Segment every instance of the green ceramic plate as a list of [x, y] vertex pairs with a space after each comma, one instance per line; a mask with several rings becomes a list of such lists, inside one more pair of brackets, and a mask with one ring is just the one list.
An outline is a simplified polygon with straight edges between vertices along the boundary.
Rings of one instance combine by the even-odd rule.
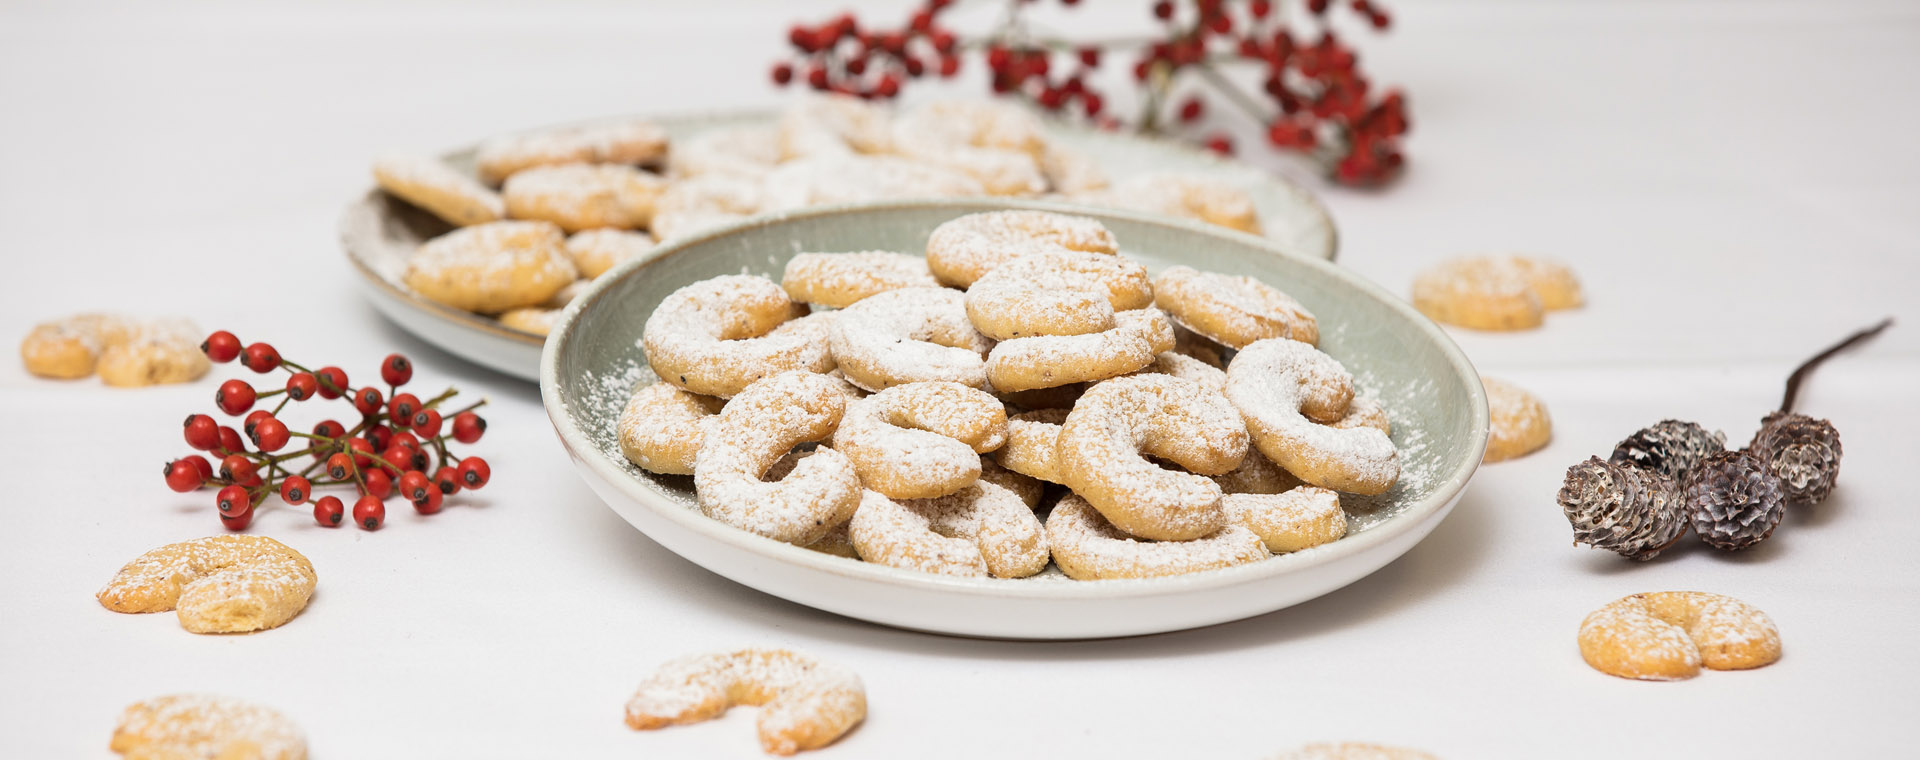
[[[1397, 297], [1325, 261], [1293, 255], [1259, 238], [1153, 217], [1034, 202], [940, 201], [809, 209], [684, 240], [606, 274], [563, 315], [541, 358], [541, 387], [550, 418], [586, 480], [609, 505], [659, 544], [727, 578], [798, 603], [889, 625], [954, 634], [1014, 638], [1077, 638], [1141, 634], [1201, 626], [1270, 612], [1337, 589], [1387, 564], [1427, 535], [1447, 513], [1480, 463], [1487, 436], [1487, 407], [1476, 372], [1445, 334]], [[625, 461], [616, 444], [615, 421], [634, 385], [651, 379], [639, 341], [646, 319], [664, 296], [691, 282], [724, 274], [755, 273], [777, 280], [790, 256], [802, 251], [871, 250], [920, 251], [934, 226], [960, 215], [1011, 206], [1093, 215], [1110, 227], [1126, 255], [1154, 270], [1179, 262], [1212, 271], [1253, 276], [1289, 292], [1319, 317], [1322, 349], [1352, 369], [1360, 388], [1377, 396], [1389, 410], [1404, 469], [1400, 482], [1383, 496], [1347, 500], [1351, 532], [1341, 541], [1247, 565], [1164, 579], [1074, 582], [1051, 570], [1031, 579], [967, 579], [912, 572], [831, 556], [764, 538], [709, 519], [695, 507], [690, 477], [650, 475]]]

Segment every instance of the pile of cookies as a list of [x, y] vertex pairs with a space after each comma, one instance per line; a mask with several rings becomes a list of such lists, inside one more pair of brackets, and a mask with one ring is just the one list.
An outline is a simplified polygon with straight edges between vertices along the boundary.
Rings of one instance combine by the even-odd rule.
[[1073, 579], [1166, 576], [1240, 564], [1337, 540], [1348, 528], [1338, 493], [1382, 494], [1399, 479], [1399, 459], [1383, 408], [1355, 391], [1351, 373], [1318, 348], [1318, 320], [1292, 297], [1258, 280], [1173, 267], [1154, 277], [1121, 254], [1112, 233], [1094, 219], [1018, 209], [957, 217], [931, 232], [924, 257], [898, 252], [802, 253], [791, 260], [780, 283], [753, 275], [726, 275], [686, 285], [662, 300], [645, 325], [642, 344], [658, 381], [637, 388], [617, 423], [626, 458], [649, 472], [691, 476], [704, 514], [769, 538], [891, 566], [952, 575], [1026, 578], [1053, 564]]
[[1261, 230], [1259, 215], [1245, 190], [1207, 177], [1150, 173], [1112, 182], [1092, 159], [1050, 139], [1037, 117], [1017, 106], [989, 101], [941, 101], [897, 114], [888, 107], [845, 96], [813, 96], [784, 111], [775, 124], [716, 129], [675, 142], [655, 123], [630, 121], [500, 138], [480, 146], [475, 177], [430, 157], [392, 156], [375, 161], [374, 176], [382, 189], [460, 228], [424, 243], [408, 263], [404, 283], [425, 297], [455, 308], [497, 317], [506, 327], [545, 335], [558, 311], [590, 280], [623, 260], [644, 254], [656, 244], [758, 214], [829, 204], [918, 197], [1000, 196], [1060, 198], [1201, 220], [1256, 234]]
[[23, 340], [20, 349], [23, 365], [33, 375], [57, 379], [77, 379], [97, 374], [108, 386], [131, 387], [192, 382], [205, 375], [211, 364], [198, 346], [203, 332], [190, 321], [183, 318], [138, 319], [107, 313], [84, 313], [36, 325]]

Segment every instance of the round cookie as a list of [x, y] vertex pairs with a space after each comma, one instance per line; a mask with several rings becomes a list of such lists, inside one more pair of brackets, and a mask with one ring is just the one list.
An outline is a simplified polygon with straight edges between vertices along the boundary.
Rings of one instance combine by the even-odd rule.
[[966, 292], [967, 312], [978, 331], [997, 340], [1039, 336], [1088, 334], [1112, 329], [1116, 311], [1141, 309], [1153, 305], [1154, 293], [1144, 267], [1118, 256], [1063, 250], [1037, 252], [1000, 265], [975, 281]]
[[1218, 343], [1237, 349], [1260, 339], [1282, 337], [1317, 345], [1319, 332], [1315, 317], [1289, 295], [1253, 278], [1202, 272], [1186, 266], [1175, 266], [1163, 271], [1153, 282], [1154, 303], [1179, 325]]
[[594, 279], [626, 260], [644, 257], [656, 247], [656, 242], [648, 233], [602, 228], [580, 231], [567, 238], [565, 247], [581, 277], [588, 280]]
[[518, 219], [549, 221], [570, 233], [599, 228], [631, 229], [646, 226], [654, 213], [656, 203], [666, 188], [666, 182], [657, 176], [625, 165], [613, 164], [569, 164], [531, 168], [515, 174], [507, 180], [502, 192], [509, 215]]
[[409, 260], [404, 279], [407, 286], [434, 301], [462, 310], [491, 314], [543, 303], [577, 279], [577, 273], [564, 247], [565, 238], [560, 229], [551, 223], [535, 221], [502, 221], [462, 228], [423, 243]]
[[676, 179], [714, 174], [758, 178], [772, 170], [781, 161], [778, 128], [767, 126], [742, 126], [712, 129], [675, 142], [671, 145], [668, 158], [669, 174]]
[[643, 469], [662, 474], [690, 475], [694, 473], [696, 457], [704, 440], [705, 432], [715, 421], [725, 402], [717, 398], [695, 394], [665, 382], [655, 382], [635, 390], [619, 417], [616, 426], [620, 448], [626, 458]]
[[927, 239], [926, 260], [932, 272], [941, 282], [958, 287], [969, 287], [993, 268], [1025, 255], [1063, 249], [1093, 253], [1118, 254], [1118, 246], [1111, 232], [1091, 218], [1028, 210], [1010, 210], [971, 214], [955, 218], [936, 227]]
[[1025, 337], [1004, 341], [994, 346], [987, 359], [987, 379], [995, 390], [1005, 392], [1025, 391], [1109, 379], [1137, 371], [1153, 363], [1157, 355], [1173, 348], [1174, 341], [1171, 323], [1159, 309], [1147, 308], [1115, 313], [1114, 327], [1101, 332], [1079, 335]]
[[56, 379], [77, 379], [93, 374], [101, 352], [106, 348], [129, 340], [139, 328], [133, 321], [116, 315], [100, 313], [88, 313], [36, 325], [22, 342], [20, 349], [23, 364], [30, 373], [37, 376]]
[[124, 613], [145, 613], [175, 610], [182, 627], [194, 633], [235, 633], [270, 629], [286, 623], [303, 610], [316, 585], [316, 574], [306, 557], [274, 539], [250, 535], [222, 535], [166, 545], [146, 553], [124, 566], [96, 597], [106, 609]]
[[978, 479], [981, 471], [979, 454], [1000, 448], [1006, 442], [1007, 418], [1002, 403], [984, 391], [953, 382], [921, 382], [892, 386], [848, 405], [832, 444], [852, 462], [866, 488], [893, 499], [925, 499], [955, 493]]
[[[1194, 539], [1213, 534], [1223, 526], [1220, 487], [1205, 476], [1227, 473], [1240, 465], [1248, 447], [1247, 430], [1232, 404], [1188, 381], [1162, 375], [1141, 375], [1103, 382], [1090, 388], [1062, 423], [1055, 464], [1062, 481], [1123, 532], [1144, 538], [1171, 541]], [[1146, 458], [1146, 454], [1174, 462], [1190, 472], [1167, 469]]]
[[1489, 406], [1489, 437], [1483, 461], [1489, 463], [1503, 461], [1523, 456], [1544, 447], [1551, 439], [1552, 423], [1546, 407], [1537, 397], [1523, 389], [1501, 380], [1483, 376], [1482, 380]]
[[667, 152], [668, 136], [659, 126], [645, 121], [624, 121], [527, 134], [506, 136], [487, 141], [478, 150], [476, 161], [481, 180], [496, 186], [516, 173], [536, 167], [570, 164], [644, 164], [658, 160]]
[[777, 147], [780, 160], [789, 161], [821, 156], [836, 156], [854, 153], [878, 153], [890, 150], [892, 114], [886, 108], [849, 95], [810, 94], [783, 110], [778, 121]]
[[802, 159], [783, 164], [767, 175], [763, 183], [765, 210], [787, 210], [826, 205], [913, 198], [969, 197], [984, 195], [985, 191], [977, 181], [962, 172], [894, 156], [839, 155]]
[[842, 253], [799, 253], [789, 260], [784, 270], [781, 285], [795, 301], [842, 309], [872, 295], [890, 290], [913, 287], [939, 287], [922, 257], [883, 251], [865, 251]]
[[641, 685], [625, 707], [625, 723], [636, 731], [701, 722], [719, 717], [736, 704], [762, 707], [755, 720], [761, 748], [769, 754], [786, 755], [827, 746], [864, 719], [867, 709], [865, 688], [857, 675], [843, 667], [783, 649], [743, 649], [730, 652], [680, 657], [664, 664]]
[[1412, 300], [1417, 309], [1436, 321], [1482, 330], [1514, 330], [1535, 328], [1542, 324], [1545, 310], [1577, 307], [1583, 300], [1578, 282], [1568, 268], [1557, 263], [1516, 256], [1458, 257], [1441, 263], [1419, 274], [1414, 281]]
[[120, 387], [134, 387], [192, 382], [204, 376], [212, 364], [199, 346], [204, 334], [198, 327], [186, 319], [174, 318], [156, 320], [143, 324], [124, 340], [106, 345], [100, 352], [96, 370], [105, 385]]
[[1148, 212], [1193, 219], [1256, 235], [1262, 234], [1257, 207], [1244, 189], [1210, 177], [1172, 173], [1146, 173], [1127, 178], [1107, 189], [1075, 195], [1074, 200], [1092, 205]]
[[1243, 526], [1229, 525], [1197, 539], [1181, 541], [1139, 541], [1116, 528], [1078, 494], [1068, 494], [1053, 509], [1045, 523], [1047, 541], [1055, 563], [1067, 575], [1076, 580], [1162, 577], [1192, 573], [1260, 560], [1270, 556], [1261, 539]]
[[237, 699], [205, 695], [171, 695], [141, 701], [124, 709], [110, 741], [109, 749], [132, 760], [184, 760], [204, 758], [215, 760], [305, 760], [308, 755], [305, 735], [290, 719], [275, 710]]
[[1641, 680], [1680, 680], [1696, 676], [1702, 666], [1716, 670], [1750, 669], [1769, 665], [1779, 658], [1781, 650], [1780, 635], [1770, 619], [1758, 609], [1731, 597], [1699, 592], [1656, 592], [1627, 596], [1591, 613], [1582, 622], [1578, 637], [1581, 654], [1589, 665], [1609, 675]]
[[506, 215], [506, 205], [501, 196], [472, 178], [435, 159], [422, 156], [395, 154], [381, 157], [374, 162], [372, 172], [380, 188], [390, 194], [431, 213], [450, 224], [462, 227], [502, 220]]
[[648, 229], [656, 239], [662, 242], [689, 236], [747, 218], [760, 211], [765, 202], [760, 180], [735, 175], [714, 173], [675, 181], [670, 183], [657, 199]]

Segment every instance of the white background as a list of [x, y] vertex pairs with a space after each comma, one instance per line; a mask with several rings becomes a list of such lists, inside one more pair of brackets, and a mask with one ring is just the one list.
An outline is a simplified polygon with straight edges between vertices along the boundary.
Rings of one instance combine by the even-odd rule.
[[[1383, 193], [1321, 188], [1341, 230], [1341, 263], [1402, 293], [1420, 267], [1450, 254], [1489, 250], [1537, 251], [1575, 264], [1592, 304], [1524, 334], [1455, 334], [1482, 370], [1538, 391], [1555, 414], [1556, 440], [1538, 455], [1483, 469], [1452, 516], [1422, 545], [1377, 574], [1314, 602], [1237, 624], [1132, 640], [1052, 644], [959, 640], [876, 628], [753, 593], [678, 559], [628, 527], [578, 482], [542, 415], [536, 389], [427, 347], [373, 314], [333, 238], [338, 209], [368, 185], [367, 159], [384, 148], [450, 148], [499, 131], [610, 113], [777, 106], [764, 75], [791, 19], [823, 19], [841, 3], [281, 4], [6, 4], [0, 25], [0, 336], [23, 335], [33, 323], [89, 308], [185, 316], [367, 380], [390, 349], [415, 358], [417, 385], [488, 396], [494, 485], [429, 519], [398, 508], [381, 532], [316, 528], [303, 509], [264, 508], [254, 527], [309, 554], [323, 579], [309, 609], [285, 628], [253, 636], [195, 637], [166, 616], [114, 616], [91, 596], [125, 560], [163, 543], [220, 532], [207, 494], [174, 495], [161, 484], [160, 465], [185, 451], [177, 427], [235, 367], [192, 386], [133, 391], [37, 380], [0, 361], [0, 757], [101, 757], [119, 709], [141, 698], [178, 691], [226, 692], [278, 706], [306, 727], [315, 757], [757, 757], [749, 709], [714, 724], [635, 734], [619, 721], [628, 692], [664, 658], [734, 645], [791, 645], [849, 664], [867, 679], [870, 720], [823, 757], [1259, 757], [1311, 740], [1362, 739], [1420, 747], [1446, 757], [1842, 757], [1911, 752], [1911, 718], [1920, 704], [1920, 556], [1912, 548], [1920, 375], [1920, 141], [1920, 6], [1899, 2], [1398, 2], [1390, 37], [1360, 36], [1363, 67], [1412, 99], [1411, 171]], [[1792, 514], [1771, 542], [1734, 556], [1691, 547], [1641, 566], [1574, 546], [1553, 497], [1565, 467], [1666, 416], [1697, 420], [1745, 442], [1797, 357], [1889, 313], [1902, 324], [1818, 374], [1801, 407], [1836, 422], [1847, 447], [1840, 487], [1825, 505]], [[1727, 592], [1766, 609], [1783, 631], [1785, 659], [1766, 669], [1657, 685], [1604, 677], [1580, 662], [1573, 635], [1584, 613], [1626, 593], [1669, 588]], [[1095, 28], [1144, 19], [1147, 3], [1112, 3], [1064, 17]], [[866, 18], [905, 19], [905, 3], [881, 3]]]

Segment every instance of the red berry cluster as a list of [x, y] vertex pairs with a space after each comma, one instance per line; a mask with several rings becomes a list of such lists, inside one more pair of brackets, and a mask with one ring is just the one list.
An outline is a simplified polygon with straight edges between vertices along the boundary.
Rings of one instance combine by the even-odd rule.
[[[1338, 183], [1369, 186], [1390, 179], [1405, 162], [1398, 143], [1409, 127], [1404, 96], [1395, 90], [1376, 94], [1357, 66], [1356, 51], [1341, 42], [1324, 18], [1334, 4], [1329, 0], [1304, 0], [1301, 4], [1315, 27], [1311, 32], [1289, 23], [1274, 0], [1159, 0], [1150, 7], [1164, 34], [1152, 40], [1085, 43], [1034, 36], [1020, 20], [1021, 9], [1033, 0], [1011, 0], [1006, 23], [980, 40], [962, 40], [936, 22], [951, 0], [931, 0], [915, 11], [908, 26], [897, 30], [862, 28], [850, 14], [817, 26], [796, 25], [788, 33], [797, 58], [774, 65], [773, 80], [782, 86], [801, 78], [814, 89], [872, 98], [896, 97], [905, 79], [923, 76], [935, 60], [938, 74], [950, 77], [959, 67], [961, 50], [979, 49], [991, 74], [992, 91], [1023, 98], [1048, 111], [1077, 115], [1109, 130], [1129, 125], [1107, 111], [1108, 96], [1092, 80], [1108, 50], [1137, 49], [1131, 73], [1142, 89], [1142, 111], [1130, 126], [1146, 133], [1159, 132], [1172, 115], [1181, 124], [1197, 123], [1206, 112], [1204, 93], [1212, 91], [1259, 122], [1273, 148], [1305, 153], [1319, 160]], [[1390, 27], [1391, 17], [1372, 0], [1348, 0], [1343, 4], [1378, 30]], [[1262, 82], [1263, 100], [1241, 89], [1222, 70], [1234, 63], [1252, 67]], [[1231, 154], [1234, 145], [1225, 134], [1214, 133], [1202, 140], [1212, 150]], [[1194, 91], [1174, 104], [1175, 88]]]
[[[313, 518], [323, 527], [339, 526], [347, 513], [342, 499], [331, 495], [314, 498], [314, 488], [350, 484], [361, 494], [351, 510], [354, 523], [369, 531], [379, 528], [385, 521], [385, 499], [396, 492], [423, 515], [440, 512], [445, 496], [485, 486], [491, 476], [487, 462], [479, 457], [455, 458], [448, 448], [450, 441], [477, 443], [487, 423], [473, 411], [486, 401], [444, 413], [440, 407], [457, 394], [451, 388], [425, 401], [399, 389], [413, 378], [411, 361], [397, 353], [384, 358], [379, 371], [387, 392], [371, 385], [353, 389], [344, 370], [332, 365], [313, 370], [284, 359], [267, 343], [242, 344], [232, 333], [218, 330], [201, 343], [201, 350], [214, 362], [238, 361], [256, 373], [266, 374], [280, 368], [289, 374], [282, 388], [262, 390], [239, 378], [226, 380], [215, 393], [215, 406], [229, 416], [244, 416], [239, 431], [206, 414], [191, 414], [183, 425], [187, 445], [218, 458], [217, 466], [198, 453], [168, 462], [164, 474], [169, 487], [181, 493], [217, 486], [216, 503], [222, 523], [230, 530], [244, 530], [252, 521], [255, 508], [275, 492], [289, 505], [312, 503]], [[295, 431], [278, 416], [291, 403], [315, 399], [348, 401], [359, 416], [353, 428], [331, 419], [323, 420], [306, 432]], [[254, 408], [257, 402], [280, 396], [272, 410]], [[296, 438], [305, 445], [288, 451]]]

